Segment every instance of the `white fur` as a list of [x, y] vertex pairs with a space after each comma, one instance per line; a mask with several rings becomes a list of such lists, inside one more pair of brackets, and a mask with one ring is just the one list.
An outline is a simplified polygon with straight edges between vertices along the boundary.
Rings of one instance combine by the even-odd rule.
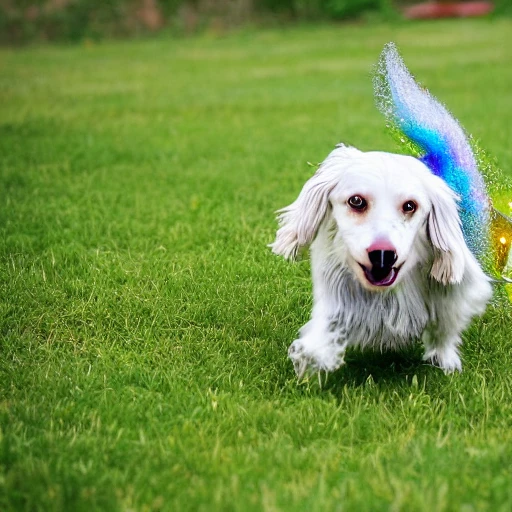
[[[314, 302], [311, 320], [302, 327], [298, 338], [290, 345], [289, 354], [299, 379], [307, 372], [333, 371], [342, 366], [346, 349], [353, 346], [383, 350], [401, 347], [421, 338], [425, 347], [424, 358], [449, 373], [462, 368], [458, 350], [461, 341], [460, 335], [474, 315], [482, 314], [492, 294], [490, 281], [464, 242], [457, 207], [457, 198], [443, 180], [433, 175], [423, 163], [412, 157], [380, 152], [364, 152], [340, 144], [321, 165], [315, 175], [307, 181], [295, 202], [279, 211], [280, 228], [271, 247], [275, 253], [294, 260], [302, 246], [310, 246]], [[382, 243], [394, 249], [397, 256], [395, 267], [400, 269], [394, 283], [389, 286], [376, 286], [367, 279], [361, 265], [369, 266], [368, 248]], [[353, 195], [363, 196], [369, 203], [365, 213], [355, 212], [346, 202]], [[405, 214], [401, 206], [408, 201], [414, 201], [418, 209], [412, 214]]]

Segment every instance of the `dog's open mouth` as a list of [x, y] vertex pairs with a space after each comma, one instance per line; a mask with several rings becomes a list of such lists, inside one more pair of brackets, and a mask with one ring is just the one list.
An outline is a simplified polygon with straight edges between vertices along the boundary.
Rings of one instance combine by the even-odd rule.
[[391, 286], [395, 281], [401, 266], [394, 266], [397, 260], [397, 255], [394, 250], [382, 249], [377, 249], [367, 253], [371, 264], [371, 268], [361, 264], [360, 265], [368, 282], [374, 286], [384, 287]]
[[379, 286], [384, 287], [392, 285], [395, 281], [398, 275], [400, 269], [395, 267], [387, 266], [381, 266], [373, 265], [370, 269], [362, 265], [361, 266], [362, 270], [363, 269], [365, 276], [369, 283], [375, 286]]

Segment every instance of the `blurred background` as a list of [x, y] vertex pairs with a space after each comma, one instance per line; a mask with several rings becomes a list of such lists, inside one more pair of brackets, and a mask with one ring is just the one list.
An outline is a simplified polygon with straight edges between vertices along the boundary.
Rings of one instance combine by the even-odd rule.
[[96, 40], [108, 37], [130, 37], [164, 31], [179, 35], [188, 35], [205, 32], [222, 35], [225, 31], [250, 26], [265, 26], [314, 21], [373, 20], [392, 20], [411, 17], [427, 18], [440, 17], [460, 17], [484, 15], [499, 16], [512, 14], [512, 2], [508, 0], [483, 1], [475, 0], [464, 1], [450, 0], [425, 1], [411, 0], [0, 0], [0, 44], [20, 44], [36, 41], [63, 41]]

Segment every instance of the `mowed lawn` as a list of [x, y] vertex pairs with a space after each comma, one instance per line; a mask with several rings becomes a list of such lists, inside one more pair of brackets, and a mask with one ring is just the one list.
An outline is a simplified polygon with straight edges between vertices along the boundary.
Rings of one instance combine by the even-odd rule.
[[[298, 385], [286, 349], [308, 317], [311, 303], [308, 261], [291, 265], [273, 256], [267, 247], [275, 233], [274, 211], [292, 201], [313, 169], [340, 140], [364, 149], [397, 150], [373, 101], [371, 71], [385, 42], [395, 40], [415, 77], [441, 99], [509, 174], [512, 168], [511, 129], [512, 94], [512, 21], [461, 21], [371, 26], [335, 26], [256, 31], [178, 40], [169, 39], [0, 50], [0, 337], [0, 511], [367, 511], [512, 511], [512, 324], [510, 307], [498, 298], [464, 335], [463, 373], [449, 376], [421, 362], [421, 347], [399, 354], [350, 354], [346, 366], [330, 376], [322, 388], [315, 379]], [[505, 189], [493, 199], [507, 214], [512, 192]]]

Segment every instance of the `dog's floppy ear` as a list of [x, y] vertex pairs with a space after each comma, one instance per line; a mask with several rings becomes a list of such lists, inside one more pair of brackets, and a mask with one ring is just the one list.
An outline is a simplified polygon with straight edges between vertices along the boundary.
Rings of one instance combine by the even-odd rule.
[[340, 144], [330, 154], [321, 165], [313, 177], [307, 181], [295, 202], [277, 212], [280, 227], [276, 235], [276, 240], [270, 246], [275, 254], [281, 255], [288, 259], [296, 259], [299, 249], [310, 244], [314, 239], [319, 228], [329, 209], [329, 195], [339, 182], [345, 167], [351, 164], [362, 152], [354, 148]]
[[460, 283], [464, 274], [466, 262], [465, 251], [469, 251], [466, 245], [462, 231], [457, 202], [458, 197], [441, 179], [433, 176], [435, 182], [431, 189], [430, 197], [432, 206], [428, 221], [428, 228], [430, 239], [434, 249], [434, 260], [430, 276], [444, 285]]
[[297, 199], [290, 205], [278, 211], [278, 220], [280, 227], [277, 232], [275, 241], [270, 246], [275, 254], [281, 255], [287, 259], [296, 259], [299, 249], [310, 244], [314, 239], [320, 225], [326, 214], [329, 207], [329, 195], [336, 184], [321, 166], [313, 177], [306, 182]]

